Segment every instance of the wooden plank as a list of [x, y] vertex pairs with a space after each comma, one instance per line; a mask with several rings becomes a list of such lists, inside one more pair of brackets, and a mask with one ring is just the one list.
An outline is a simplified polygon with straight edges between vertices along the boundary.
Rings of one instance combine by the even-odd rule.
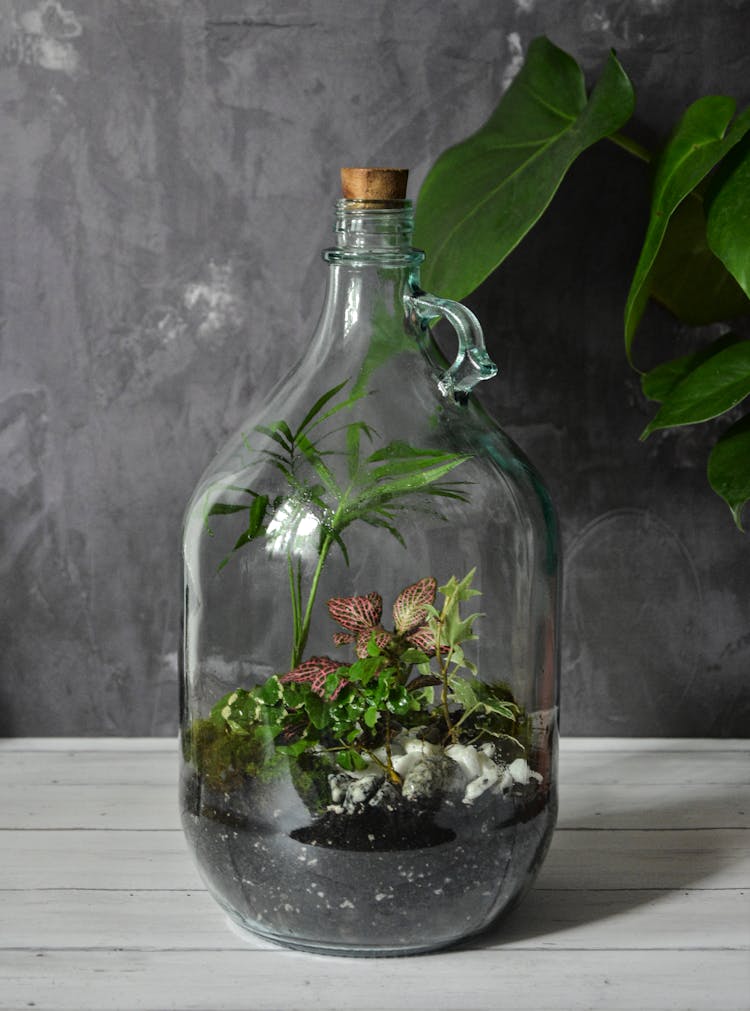
[[732, 951], [598, 951], [581, 953], [517, 950], [457, 952], [401, 960], [322, 958], [291, 951], [97, 951], [65, 951], [55, 952], [14, 952], [0, 958], [0, 1008], [16, 1010], [33, 1004], [37, 1011], [113, 1011], [136, 1008], [146, 1011], [210, 1009], [220, 1011], [448, 1011], [496, 1011], [500, 1007], [523, 1011], [576, 1011], [605, 1008], [609, 1011], [747, 1011], [750, 970], [745, 954]]
[[190, 858], [181, 830], [144, 832], [94, 830], [83, 832], [53, 831], [0, 831], [0, 889], [102, 888], [137, 889], [166, 889], [201, 890], [203, 886], [197, 870]]
[[[482, 946], [591, 950], [611, 946], [622, 950], [649, 947], [676, 949], [750, 948], [750, 920], [747, 915], [747, 900], [743, 890], [685, 890], [668, 892], [644, 890], [534, 890], [512, 916], [495, 929]], [[213, 949], [238, 946], [228, 939], [223, 914], [206, 892], [69, 889], [0, 892], [4, 923], [0, 928], [0, 947], [7, 948], [158, 948]]]
[[0, 737], [0, 753], [27, 752], [124, 752], [129, 754], [140, 751], [151, 752], [175, 752], [177, 747], [177, 735], [165, 737], [45, 737], [40, 738], [24, 737]]
[[0, 789], [23, 784], [30, 786], [48, 785], [87, 786], [96, 784], [121, 785], [175, 785], [180, 770], [176, 750], [150, 752], [143, 750], [133, 752], [109, 751], [100, 752], [88, 751], [81, 752], [69, 751], [54, 752], [50, 750], [38, 752], [0, 752]]
[[750, 786], [729, 784], [723, 785], [628, 784], [624, 783], [596, 787], [586, 784], [569, 783], [563, 780], [560, 789], [560, 811], [558, 827], [571, 830], [654, 829], [684, 830], [689, 829], [730, 828], [750, 829]]
[[[746, 830], [713, 830], [696, 833], [677, 831], [557, 832], [538, 880], [539, 887], [567, 889], [626, 888], [750, 888], [750, 842]], [[0, 832], [0, 888], [105, 888], [144, 889], [154, 888], [194, 890], [202, 887], [180, 830], [143, 832], [92, 830], [81, 833], [51, 830], [38, 832], [22, 831]]]
[[49, 784], [29, 786], [25, 784], [6, 784], [3, 788], [3, 803], [0, 809], [0, 829], [59, 829], [160, 830], [181, 828], [176, 784], [157, 785], [96, 783], [85, 787], [75, 784]]
[[538, 888], [678, 889], [683, 888], [750, 888], [750, 841], [747, 830], [708, 829], [700, 832], [661, 830], [650, 831], [626, 830], [607, 832], [568, 832], [561, 830], [555, 833], [549, 853], [538, 878]]
[[683, 751], [650, 752], [642, 751], [625, 752], [593, 751], [583, 750], [561, 751], [559, 769], [561, 782], [572, 785], [602, 785], [607, 786], [620, 784], [639, 785], [672, 784], [677, 786], [710, 784], [723, 785], [750, 783], [750, 744], [747, 750]]

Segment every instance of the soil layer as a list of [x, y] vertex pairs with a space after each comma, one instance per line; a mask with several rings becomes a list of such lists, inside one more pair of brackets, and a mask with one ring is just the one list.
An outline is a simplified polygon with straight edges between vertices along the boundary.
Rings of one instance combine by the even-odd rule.
[[556, 815], [555, 797], [531, 785], [507, 796], [487, 792], [472, 805], [463, 804], [460, 794], [446, 794], [427, 808], [402, 798], [388, 810], [365, 806], [352, 813], [327, 812], [313, 818], [288, 780], [266, 785], [250, 779], [227, 794], [210, 789], [189, 766], [182, 779], [183, 826], [202, 874], [214, 897], [241, 926], [292, 946], [354, 954], [394, 954], [440, 947], [486, 928], [517, 900], [531, 882], [546, 853]]

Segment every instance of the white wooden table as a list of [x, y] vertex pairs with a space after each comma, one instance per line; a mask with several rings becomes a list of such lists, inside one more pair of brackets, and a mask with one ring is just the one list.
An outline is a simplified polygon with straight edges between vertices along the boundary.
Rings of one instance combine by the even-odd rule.
[[241, 1009], [245, 1011], [463, 1011], [600, 1009], [748, 1011], [750, 1003], [750, 741], [564, 739], [561, 762], [561, 814], [552, 848], [534, 891], [501, 927], [456, 949], [431, 955], [396, 959], [354, 959], [313, 956], [256, 942], [248, 944], [232, 933], [191, 865], [180, 830], [176, 799], [177, 743], [165, 740], [0, 740], [0, 1009]]

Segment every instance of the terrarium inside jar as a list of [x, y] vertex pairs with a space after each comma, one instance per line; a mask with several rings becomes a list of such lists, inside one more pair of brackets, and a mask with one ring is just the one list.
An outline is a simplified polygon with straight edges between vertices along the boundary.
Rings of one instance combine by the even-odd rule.
[[[421, 253], [410, 246], [412, 207], [393, 186], [405, 184], [405, 172], [352, 169], [336, 213], [337, 246], [325, 252], [330, 277], [321, 321], [300, 364], [272, 395], [252, 405], [246, 422], [204, 474], [186, 512], [184, 535], [185, 593], [182, 692], [182, 809], [186, 836], [207, 886], [237, 926], [291, 946], [343, 954], [407, 954], [442, 946], [487, 928], [522, 895], [544, 858], [556, 815], [557, 539], [554, 511], [538, 473], [471, 396], [473, 387], [496, 374], [475, 317], [464, 306], [423, 293], [418, 284]], [[430, 326], [442, 316], [455, 328], [459, 353], [450, 365], [434, 343]]]

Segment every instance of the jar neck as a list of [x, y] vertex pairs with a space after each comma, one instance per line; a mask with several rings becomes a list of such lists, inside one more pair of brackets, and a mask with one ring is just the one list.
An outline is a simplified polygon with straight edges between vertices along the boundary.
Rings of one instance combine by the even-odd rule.
[[336, 203], [336, 218], [334, 230], [336, 234], [336, 246], [323, 252], [324, 259], [331, 264], [343, 263], [362, 266], [375, 265], [380, 267], [397, 266], [411, 267], [416, 270], [424, 258], [424, 254], [411, 246], [414, 216], [412, 200], [373, 201], [342, 199]]
[[419, 289], [419, 268], [425, 254], [412, 247], [413, 209], [411, 201], [367, 201], [343, 199], [336, 204], [335, 230], [337, 245], [324, 251], [323, 256], [330, 266], [323, 312], [310, 350], [316, 361], [344, 352], [355, 361], [369, 354], [373, 333], [389, 329], [399, 333], [404, 333], [404, 296]]

